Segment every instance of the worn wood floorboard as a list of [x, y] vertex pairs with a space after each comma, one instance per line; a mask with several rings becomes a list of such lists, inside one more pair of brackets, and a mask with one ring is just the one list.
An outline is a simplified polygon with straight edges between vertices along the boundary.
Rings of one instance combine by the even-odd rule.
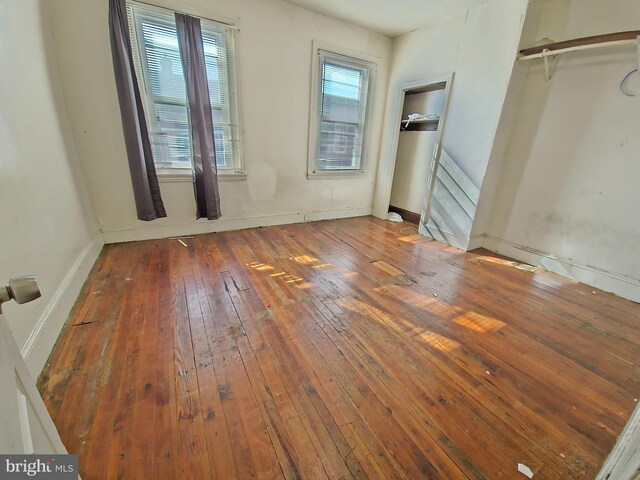
[[108, 478], [162, 479], [363, 479], [367, 478], [518, 479], [517, 463], [527, 464], [538, 479], [594, 478], [640, 397], [640, 305], [485, 251], [466, 253], [420, 236], [403, 225], [365, 217], [195, 236], [180, 242], [168, 239], [106, 246], [87, 280], [39, 380], [38, 387], [69, 451], [80, 455], [80, 471], [84, 480]]

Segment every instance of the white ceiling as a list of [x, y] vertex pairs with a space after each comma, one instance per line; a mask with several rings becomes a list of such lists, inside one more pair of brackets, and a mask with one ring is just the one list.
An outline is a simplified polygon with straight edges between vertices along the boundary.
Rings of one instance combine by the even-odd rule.
[[449, 16], [477, 4], [485, 3], [489, 0], [284, 0], [290, 3], [298, 5], [313, 11], [345, 21], [391, 37], [395, 37], [414, 30], [439, 17]]

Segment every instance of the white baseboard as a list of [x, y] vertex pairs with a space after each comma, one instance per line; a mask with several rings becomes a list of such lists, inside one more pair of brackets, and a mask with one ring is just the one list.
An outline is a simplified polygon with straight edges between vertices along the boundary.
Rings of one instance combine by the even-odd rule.
[[178, 225], [166, 225], [158, 226], [150, 224], [140, 228], [136, 228], [115, 230], [103, 229], [104, 242], [108, 244], [191, 235], [269, 226], [308, 222], [313, 221], [365, 216], [371, 214], [371, 207], [301, 213], [293, 213], [228, 219], [223, 218], [213, 221], [200, 221], [188, 224]]
[[466, 250], [467, 251], [471, 251], [476, 249], [481, 248], [484, 246], [485, 239], [485, 235], [474, 235], [468, 238], [468, 244]]
[[101, 232], [96, 232], [75, 261], [65, 276], [31, 332], [21, 350], [22, 354], [33, 377], [37, 378], [44, 366], [66, 321], [82, 287], [104, 244]]
[[552, 254], [484, 234], [482, 246], [492, 251], [534, 266], [538, 266], [555, 273], [578, 281], [636, 302], [640, 302], [640, 280], [630, 277], [610, 272], [591, 266], [578, 264], [566, 259], [559, 258]]
[[377, 218], [381, 219], [386, 220], [388, 212], [388, 209], [387, 211], [374, 208], [371, 213], [371, 214]]

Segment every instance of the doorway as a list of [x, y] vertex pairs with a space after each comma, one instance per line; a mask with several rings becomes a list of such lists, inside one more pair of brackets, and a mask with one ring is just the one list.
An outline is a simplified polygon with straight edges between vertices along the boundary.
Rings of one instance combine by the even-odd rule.
[[441, 149], [441, 143], [449, 91], [452, 75], [421, 83], [401, 87], [398, 109], [400, 113], [397, 125], [397, 135], [394, 170], [389, 203], [389, 211], [399, 214], [403, 220], [415, 224], [417, 229], [421, 218], [429, 218], [429, 203]]

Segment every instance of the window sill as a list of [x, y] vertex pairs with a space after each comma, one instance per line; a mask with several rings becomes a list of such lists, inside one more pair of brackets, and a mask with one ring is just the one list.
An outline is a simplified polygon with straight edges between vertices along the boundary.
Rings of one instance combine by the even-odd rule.
[[[192, 175], [191, 170], [184, 170], [186, 171], [174, 172], [158, 172], [157, 176], [159, 183], [192, 183]], [[224, 182], [245, 181], [247, 178], [247, 174], [244, 172], [240, 173], [218, 173], [218, 182]]]
[[307, 172], [307, 179], [312, 180], [333, 179], [342, 178], [340, 177], [352, 178], [359, 177], [365, 174], [365, 170], [339, 170], [335, 171], [325, 170], [326, 171], [312, 172]]

